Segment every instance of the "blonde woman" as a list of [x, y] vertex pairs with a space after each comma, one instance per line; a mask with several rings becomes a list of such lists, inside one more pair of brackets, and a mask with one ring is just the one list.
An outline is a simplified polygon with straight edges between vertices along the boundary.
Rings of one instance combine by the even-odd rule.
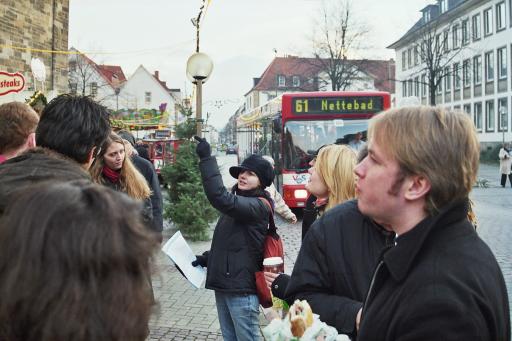
[[112, 132], [103, 144], [90, 170], [91, 177], [95, 183], [104, 185], [118, 191], [126, 193], [130, 197], [144, 202], [143, 218], [146, 223], [150, 223], [152, 219], [152, 210], [150, 198], [151, 191], [145, 179], [135, 167], [129, 157], [126, 157], [125, 145], [122, 138]]

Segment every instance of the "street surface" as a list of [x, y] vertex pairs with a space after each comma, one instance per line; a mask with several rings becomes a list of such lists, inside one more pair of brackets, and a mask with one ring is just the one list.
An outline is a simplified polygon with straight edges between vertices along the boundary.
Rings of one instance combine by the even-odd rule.
[[[202, 289], [196, 289], [183, 278], [164, 254], [160, 251], [156, 258], [156, 270], [152, 280], [158, 307], [150, 323], [150, 335], [149, 340], [222, 340], [217, 315], [213, 291]], [[499, 184], [500, 176], [498, 166], [480, 165], [479, 177], [489, 180], [489, 188], [474, 188], [471, 197], [475, 204], [475, 209], [479, 223], [478, 232], [481, 237], [492, 249], [503, 271], [509, 294], [509, 301], [512, 307], [512, 246], [512, 187], [502, 188]], [[294, 225], [286, 222], [276, 216], [276, 222], [285, 247], [285, 272], [290, 274], [300, 246], [301, 234], [301, 220]], [[226, 156], [220, 155], [217, 160], [222, 167], [223, 179], [231, 185], [234, 183], [228, 172], [229, 167], [237, 163], [236, 156], [230, 155]], [[197, 255], [210, 248], [210, 242], [189, 243]], [[176, 231], [169, 229], [164, 232], [164, 240], [169, 237]], [[261, 324], [265, 325], [264, 319], [260, 318]]]

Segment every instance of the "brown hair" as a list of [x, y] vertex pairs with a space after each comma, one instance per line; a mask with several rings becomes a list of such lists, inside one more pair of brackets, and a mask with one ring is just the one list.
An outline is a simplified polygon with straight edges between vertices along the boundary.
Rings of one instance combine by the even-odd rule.
[[0, 154], [2, 154], [12, 150], [15, 150], [23, 145], [30, 134], [35, 132], [39, 119], [38, 114], [27, 104], [20, 102], [11, 102], [0, 105]]
[[442, 207], [467, 198], [476, 180], [479, 162], [479, 144], [473, 123], [467, 114], [459, 111], [452, 111], [439, 107], [420, 106], [391, 109], [372, 118], [369, 128], [369, 134], [370, 140], [375, 140], [400, 165], [400, 173], [405, 176], [411, 174], [422, 175], [430, 181], [431, 188], [426, 197], [426, 204], [425, 211], [430, 215], [436, 214]]
[[[140, 172], [136, 169], [131, 160], [129, 155], [125, 154], [125, 158], [120, 173], [121, 190], [131, 197], [137, 199], [145, 199], [149, 198], [151, 191], [147, 182]], [[104, 165], [104, 156], [108, 148], [114, 143], [118, 143], [124, 146], [123, 139], [116, 134], [112, 132], [101, 146], [101, 149], [96, 158], [90, 170], [91, 176], [94, 182], [104, 184], [106, 180], [102, 177], [102, 172]]]
[[85, 180], [65, 183], [46, 182], [21, 192], [8, 206], [0, 221], [0, 313], [0, 339], [9, 341], [112, 340], [145, 340], [148, 332], [148, 323], [153, 303], [148, 281], [150, 261], [157, 244], [140, 221], [141, 205], [127, 196]]
[[329, 195], [327, 204], [325, 209], [327, 210], [339, 204], [351, 199], [355, 198], [355, 177], [354, 170], [356, 163], [356, 154], [351, 148], [345, 145], [333, 145], [324, 146], [319, 152], [314, 167], [329, 190]]

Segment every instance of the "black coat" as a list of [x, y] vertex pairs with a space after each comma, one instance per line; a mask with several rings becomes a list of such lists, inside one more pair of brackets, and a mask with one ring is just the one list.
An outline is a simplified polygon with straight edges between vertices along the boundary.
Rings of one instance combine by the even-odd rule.
[[221, 214], [215, 229], [209, 254], [206, 283], [206, 288], [229, 293], [244, 294], [256, 294], [254, 272], [261, 270], [262, 260], [263, 244], [269, 221], [269, 207], [256, 197], [249, 197], [239, 196], [228, 192], [224, 186], [215, 157], [209, 157], [201, 160], [199, 164], [204, 190], [209, 201]]
[[474, 228], [467, 219], [467, 204], [463, 203], [448, 208], [439, 214], [425, 219], [411, 230], [398, 237], [396, 246], [390, 249], [384, 254], [374, 275], [374, 280], [364, 306], [358, 340], [510, 340], [510, 322], [507, 292], [501, 271], [495, 258], [488, 246], [479, 238]]
[[0, 165], [0, 216], [14, 193], [31, 185], [46, 181], [55, 181], [62, 182], [78, 180], [86, 180], [91, 181], [88, 173], [76, 162], [63, 155], [45, 148], [38, 147], [30, 150], [16, 157], [6, 161]]
[[393, 243], [395, 234], [386, 231], [361, 214], [357, 207], [357, 201], [348, 201], [329, 210], [322, 216], [314, 222], [304, 239], [287, 288], [286, 296], [295, 299], [306, 299], [312, 307], [313, 312], [319, 315], [321, 320], [329, 325], [336, 327], [338, 332], [351, 335], [354, 331], [357, 313], [362, 306], [362, 302], [369, 285], [373, 271], [382, 250], [386, 245]]
[[160, 233], [163, 229], [163, 217], [162, 213], [163, 207], [162, 197], [159, 180], [155, 170], [152, 164], [147, 160], [135, 154], [130, 158], [135, 166], [144, 177], [146, 180], [152, 193], [150, 197], [152, 212], [152, 222], [151, 226], [155, 231]]

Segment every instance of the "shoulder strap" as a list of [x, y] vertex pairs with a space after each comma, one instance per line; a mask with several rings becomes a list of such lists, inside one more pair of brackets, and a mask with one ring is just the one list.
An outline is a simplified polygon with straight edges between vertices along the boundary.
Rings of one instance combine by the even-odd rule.
[[270, 203], [267, 199], [262, 197], [258, 197], [269, 209], [269, 232], [274, 233], [276, 233], [277, 229], [277, 228], [274, 221], [273, 214], [274, 213], [272, 207]]

